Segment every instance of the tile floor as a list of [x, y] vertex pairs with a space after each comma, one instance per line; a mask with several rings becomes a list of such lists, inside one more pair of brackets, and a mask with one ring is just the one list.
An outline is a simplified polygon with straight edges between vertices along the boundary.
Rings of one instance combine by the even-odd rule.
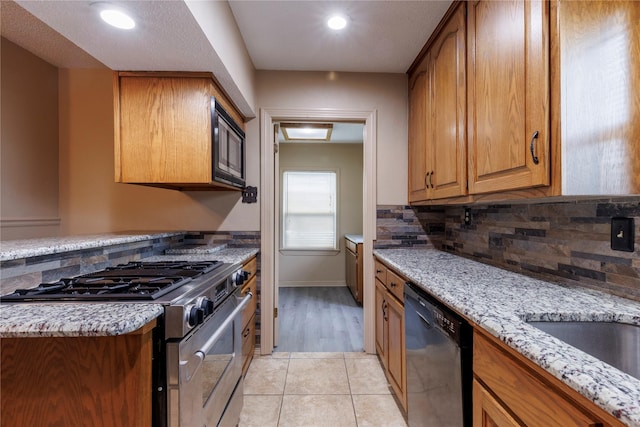
[[406, 427], [405, 421], [392, 395], [383, 371], [376, 356], [363, 353], [289, 353], [282, 352], [264, 357], [255, 356], [244, 380], [244, 404], [240, 419], [240, 427], [376, 427]]

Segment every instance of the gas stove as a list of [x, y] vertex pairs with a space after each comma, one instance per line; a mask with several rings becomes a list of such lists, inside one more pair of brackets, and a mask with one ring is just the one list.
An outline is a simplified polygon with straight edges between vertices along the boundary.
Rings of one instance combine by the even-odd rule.
[[14, 293], [1, 297], [1, 301], [5, 302], [12, 301], [46, 301], [61, 300], [78, 301], [155, 300], [189, 282], [194, 278], [211, 272], [225, 265], [219, 261], [189, 262], [171, 262], [132, 262], [108, 268], [104, 270], [70, 278], [64, 278], [52, 283], [44, 283], [34, 288], [26, 289], [18, 289]]
[[39, 285], [33, 288], [17, 290], [11, 294], [0, 297], [1, 303], [60, 302], [158, 303], [165, 306], [165, 318], [164, 325], [166, 338], [181, 338], [211, 315], [220, 304], [234, 292], [246, 280], [246, 273], [240, 269], [240, 265], [213, 261], [170, 261], [150, 262], [136, 261], [107, 268], [103, 270]]

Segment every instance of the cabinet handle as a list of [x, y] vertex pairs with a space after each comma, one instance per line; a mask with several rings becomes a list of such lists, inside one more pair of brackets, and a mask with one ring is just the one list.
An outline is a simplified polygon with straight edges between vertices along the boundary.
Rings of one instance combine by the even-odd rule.
[[247, 329], [243, 335], [243, 338], [249, 337], [248, 336], [250, 333], [250, 328], [247, 328]]
[[387, 305], [386, 301], [383, 301], [382, 304], [383, 319], [386, 321], [388, 320], [386, 311]]
[[382, 273], [382, 270], [376, 269], [376, 274]]
[[434, 186], [432, 180], [434, 173], [434, 171], [431, 171], [429, 175], [429, 179], [430, 187], [433, 188], [434, 188]]
[[534, 154], [535, 142], [535, 141], [538, 137], [538, 131], [535, 131], [532, 136], [530, 143], [530, 150], [532, 158], [534, 164], [539, 164], [539, 160], [537, 156]]
[[394, 282], [390, 282], [390, 285], [392, 288], [397, 286], [398, 285]]
[[430, 174], [431, 173], [427, 172], [424, 177], [424, 185], [427, 190], [429, 187], [428, 179]]

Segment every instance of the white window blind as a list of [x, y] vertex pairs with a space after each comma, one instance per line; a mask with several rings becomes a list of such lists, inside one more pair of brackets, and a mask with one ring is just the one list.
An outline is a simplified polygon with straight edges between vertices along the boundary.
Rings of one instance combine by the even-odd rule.
[[283, 176], [283, 202], [282, 249], [336, 249], [337, 240], [336, 235], [337, 222], [336, 171], [284, 171]]

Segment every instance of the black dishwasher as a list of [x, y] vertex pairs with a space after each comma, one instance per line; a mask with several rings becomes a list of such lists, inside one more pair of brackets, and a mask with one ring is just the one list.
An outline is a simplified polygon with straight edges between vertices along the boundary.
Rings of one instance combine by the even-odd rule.
[[472, 328], [465, 320], [414, 284], [406, 283], [404, 288], [407, 386], [407, 401], [408, 421], [410, 427], [470, 427], [472, 423], [471, 393], [472, 389]]

